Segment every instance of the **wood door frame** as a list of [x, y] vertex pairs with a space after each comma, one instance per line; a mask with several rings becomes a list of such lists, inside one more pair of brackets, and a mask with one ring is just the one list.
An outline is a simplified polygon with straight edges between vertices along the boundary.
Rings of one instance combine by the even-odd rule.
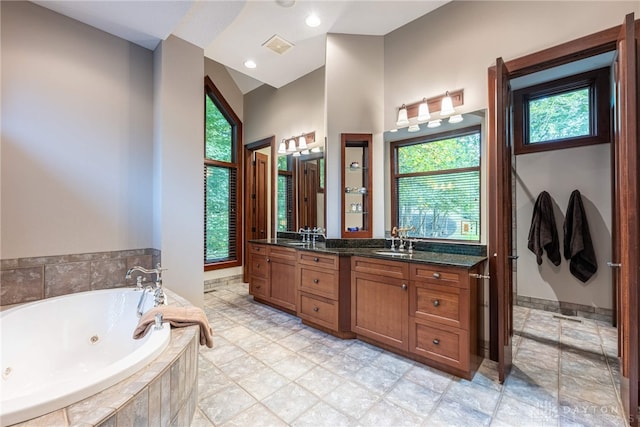
[[[257, 141], [246, 144], [243, 148], [244, 152], [243, 156], [245, 177], [244, 182], [244, 203], [246, 215], [244, 219], [244, 235], [247, 243], [251, 234], [251, 225], [253, 221], [253, 212], [249, 207], [251, 204], [251, 197], [254, 173], [255, 173], [252, 160], [253, 152], [270, 146], [271, 150], [270, 154], [271, 160], [271, 190], [270, 194], [271, 202], [271, 214], [273, 220], [275, 200], [274, 190], [276, 179], [273, 172], [275, 166], [277, 168], [277, 160], [273, 160], [276, 154], [276, 142], [275, 135]], [[244, 247], [243, 278], [243, 282], [248, 283], [249, 276], [247, 260], [248, 260], [248, 246], [245, 241]], [[273, 226], [274, 222], [272, 219], [272, 228], [275, 229]]]
[[[624, 26], [620, 25], [602, 31], [506, 62], [510, 77], [513, 78], [550, 68], [580, 59], [609, 51], [617, 50], [618, 38]], [[635, 332], [632, 341], [636, 346], [630, 361], [630, 378], [638, 379], [638, 347], [640, 322], [638, 313], [631, 321], [631, 330]], [[499, 330], [498, 325], [504, 315], [499, 308], [490, 312], [490, 353], [497, 355], [498, 338], [496, 339]], [[496, 145], [497, 130], [495, 103], [488, 102], [488, 141], [489, 147]], [[497, 71], [495, 66], [488, 68], [488, 76], [489, 100], [495, 99]], [[630, 419], [631, 426], [638, 426], [638, 407], [630, 408], [629, 401], [623, 403]], [[637, 403], [639, 385], [628, 384], [627, 396], [631, 395], [630, 401]], [[490, 297], [492, 301], [497, 298], [498, 287], [496, 282], [498, 277], [492, 277], [490, 284]], [[496, 162], [501, 159], [495, 157], [495, 151], [494, 156], [490, 156], [488, 163], [489, 175], [497, 173]], [[638, 290], [636, 281], [630, 296], [637, 310], [638, 304]], [[502, 195], [495, 195], [489, 194], [489, 206], [502, 200]], [[636, 35], [640, 34], [640, 19], [632, 25], [628, 25]], [[500, 230], [490, 230], [490, 238], [494, 239], [498, 237]], [[636, 122], [634, 131], [636, 140], [640, 139], [640, 134]], [[489, 225], [497, 224], [497, 218], [489, 217]], [[637, 234], [634, 259], [638, 260]], [[638, 184], [637, 167], [633, 178], [636, 186]], [[635, 200], [636, 204], [633, 208], [636, 215], [640, 211]], [[636, 85], [639, 73], [636, 69]], [[636, 44], [636, 55], [640, 49]], [[636, 280], [640, 273], [635, 271]], [[490, 251], [490, 257], [494, 254]], [[635, 270], [639, 270], [637, 264]]]

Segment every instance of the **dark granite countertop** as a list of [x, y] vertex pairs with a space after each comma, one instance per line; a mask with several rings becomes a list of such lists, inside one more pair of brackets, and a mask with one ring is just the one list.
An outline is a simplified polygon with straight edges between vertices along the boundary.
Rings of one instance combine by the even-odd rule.
[[264, 244], [274, 245], [302, 250], [341, 256], [360, 256], [390, 260], [450, 266], [467, 268], [471, 268], [488, 259], [484, 256], [468, 255], [443, 252], [438, 252], [417, 250], [412, 253], [393, 251], [383, 246], [371, 247], [327, 247], [324, 242], [314, 244], [302, 244], [301, 240], [297, 240], [286, 238], [273, 238], [269, 239], [262, 239], [252, 240], [249, 242]]

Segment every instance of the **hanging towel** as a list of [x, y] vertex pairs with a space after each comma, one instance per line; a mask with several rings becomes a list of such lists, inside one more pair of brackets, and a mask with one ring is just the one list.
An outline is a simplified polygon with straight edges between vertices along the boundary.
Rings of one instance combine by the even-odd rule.
[[133, 339], [139, 339], [145, 336], [155, 323], [155, 315], [159, 313], [163, 314], [163, 321], [168, 322], [174, 327], [184, 327], [196, 325], [200, 326], [200, 345], [206, 345], [211, 349], [213, 346], [213, 334], [204, 311], [198, 307], [193, 306], [185, 307], [162, 305], [149, 310], [141, 317], [137, 326], [133, 334]]
[[564, 225], [564, 257], [570, 261], [570, 272], [577, 278], [583, 282], [588, 281], [597, 270], [597, 263], [586, 216], [583, 205], [580, 192], [575, 189], [571, 194], [566, 214]]
[[547, 256], [552, 263], [557, 266], [561, 263], [558, 234], [553, 211], [553, 205], [552, 200], [548, 192], [544, 191], [539, 194], [534, 206], [532, 220], [528, 240], [528, 249], [532, 251], [536, 256], [537, 264], [541, 266], [543, 250], [547, 250]]

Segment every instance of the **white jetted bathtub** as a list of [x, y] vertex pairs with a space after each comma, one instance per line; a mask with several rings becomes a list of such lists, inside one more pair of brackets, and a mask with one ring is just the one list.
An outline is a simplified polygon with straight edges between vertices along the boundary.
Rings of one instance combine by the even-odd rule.
[[[0, 425], [6, 426], [36, 417], [64, 407], [97, 393], [128, 377], [148, 364], [166, 348], [170, 337], [170, 326], [166, 323], [163, 329], [156, 330], [152, 327], [150, 332], [141, 340], [134, 340], [132, 336], [138, 322], [136, 309], [141, 293], [130, 288], [119, 288], [79, 293], [46, 299], [12, 308], [0, 313], [0, 330], [1, 336], [0, 367], [2, 376], [0, 391]], [[153, 294], [146, 296], [144, 312], [153, 306]]]

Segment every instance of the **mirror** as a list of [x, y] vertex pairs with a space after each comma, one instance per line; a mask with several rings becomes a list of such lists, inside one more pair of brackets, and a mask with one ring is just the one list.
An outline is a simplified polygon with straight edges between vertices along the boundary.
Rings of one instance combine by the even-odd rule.
[[[481, 180], [486, 161], [483, 155], [486, 144], [486, 136], [484, 131], [485, 111], [479, 110], [461, 115], [463, 120], [457, 123], [450, 123], [447, 118], [443, 119], [440, 126], [428, 128], [427, 123], [420, 123], [418, 132], [410, 132], [405, 128], [392, 132], [388, 131], [384, 133], [385, 148], [384, 159], [386, 174], [384, 185], [385, 195], [385, 229], [387, 233], [395, 226], [409, 228], [408, 235], [412, 237], [431, 238], [441, 240], [470, 241], [477, 242], [484, 234], [481, 229], [486, 226], [480, 219], [482, 209], [480, 195], [486, 193], [486, 180]], [[479, 138], [450, 145], [452, 151], [442, 149], [424, 150], [419, 145], [432, 140], [444, 140], [453, 136], [468, 133], [477, 135], [479, 130]], [[392, 155], [392, 146], [404, 146], [401, 152], [393, 152], [405, 161], [402, 173], [391, 167]], [[480, 158], [475, 157], [475, 163], [471, 164], [467, 157], [452, 153], [478, 153], [472, 150], [479, 150]], [[402, 181], [404, 192], [399, 192], [398, 187], [391, 188], [391, 173], [398, 184]], [[444, 165], [442, 171], [448, 170], [445, 174], [433, 173], [432, 165]], [[397, 212], [392, 212], [393, 196], [400, 205]], [[467, 181], [473, 175], [474, 180]]]
[[309, 226], [310, 228], [319, 227], [326, 228], [325, 215], [325, 158], [322, 146], [316, 146], [318, 152], [312, 152], [295, 157], [291, 154], [280, 154], [275, 150], [277, 156], [276, 165], [276, 198], [277, 202], [276, 211], [276, 233], [285, 231], [294, 232], [303, 227]]

